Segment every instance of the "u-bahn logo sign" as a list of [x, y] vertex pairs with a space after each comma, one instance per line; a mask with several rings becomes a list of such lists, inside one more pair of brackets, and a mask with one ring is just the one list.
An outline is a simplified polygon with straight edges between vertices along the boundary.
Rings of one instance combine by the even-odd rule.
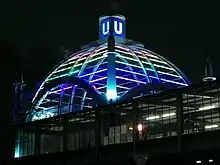
[[99, 31], [100, 39], [102, 39], [108, 37], [110, 34], [110, 26], [111, 26], [110, 24], [112, 20], [113, 26], [113, 36], [117, 36], [123, 38], [125, 38], [125, 20], [119, 16], [111, 16], [113, 17], [106, 16], [108, 17], [103, 17], [100, 21], [100, 33]]

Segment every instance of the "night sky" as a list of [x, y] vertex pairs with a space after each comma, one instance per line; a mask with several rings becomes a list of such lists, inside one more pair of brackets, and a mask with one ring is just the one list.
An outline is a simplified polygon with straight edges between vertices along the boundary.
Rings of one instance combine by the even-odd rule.
[[[69, 0], [57, 1], [42, 1], [31, 0], [27, 1], [20, 1], [14, 2], [8, 1], [1, 5], [2, 18], [1, 20], [0, 35], [16, 52], [18, 59], [17, 71], [22, 70], [24, 73], [24, 79], [27, 84], [34, 86], [45, 78], [49, 72], [63, 57], [60, 48], [63, 44], [67, 50], [68, 49], [73, 52], [79, 49], [80, 46], [92, 41], [98, 39], [98, 18], [108, 10], [109, 3], [101, 1], [80, 0], [80, 1]], [[198, 2], [164, 1], [161, 3], [160, 1], [136, 0], [128, 3], [122, 2], [120, 11], [126, 16], [127, 38], [143, 43], [149, 49], [163, 56], [172, 62], [184, 72], [193, 83], [200, 82], [204, 74], [204, 62], [206, 56], [211, 56], [215, 75], [219, 76], [218, 70], [220, 65], [220, 60], [218, 48], [219, 46], [220, 28], [218, 14], [218, 5], [209, 3], [203, 4], [199, 0]]]

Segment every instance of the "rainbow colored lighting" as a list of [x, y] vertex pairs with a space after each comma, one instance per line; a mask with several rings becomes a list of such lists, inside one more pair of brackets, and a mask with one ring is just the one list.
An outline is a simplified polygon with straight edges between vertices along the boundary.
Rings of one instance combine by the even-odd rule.
[[[39, 119], [42, 119], [42, 116], [46, 116], [46, 111], [56, 115], [56, 106], [52, 104], [48, 108], [48, 103], [55, 103], [57, 102], [65, 109], [69, 109], [70, 112], [91, 108], [94, 103], [96, 105], [100, 103], [96, 99], [105, 99], [104, 102], [108, 103], [110, 100], [115, 101], [119, 101], [123, 98], [125, 93], [131, 90], [136, 90], [136, 87], [142, 84], [168, 84], [169, 87], [178, 88], [188, 86], [190, 83], [184, 74], [173, 64], [161, 56], [149, 50], [145, 49], [142, 45], [132, 41], [127, 41], [118, 34], [120, 39], [115, 38], [115, 46], [112, 52], [109, 52], [107, 40], [104, 40], [92, 43], [85, 46], [78, 52], [71, 54], [52, 71], [41, 85], [34, 97], [32, 101], [34, 105], [32, 109], [29, 110], [28, 120], [37, 120], [37, 116], [41, 116]], [[77, 77], [77, 79], [72, 79], [73, 82], [65, 82], [65, 77]], [[53, 89], [47, 89], [46, 85], [52, 83]], [[160, 92], [157, 87], [152, 93]], [[77, 102], [77, 106], [73, 106], [76, 104]]]

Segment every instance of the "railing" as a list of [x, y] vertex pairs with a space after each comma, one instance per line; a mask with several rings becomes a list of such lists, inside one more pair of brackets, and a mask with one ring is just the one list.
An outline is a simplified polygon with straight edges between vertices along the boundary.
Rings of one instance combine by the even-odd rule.
[[148, 96], [121, 103], [108, 105], [82, 111], [72, 113], [64, 114], [60, 116], [32, 122], [20, 124], [15, 127], [17, 131], [15, 156], [18, 157], [30, 155], [51, 153], [90, 148], [96, 148], [107, 145], [133, 142], [135, 144], [136, 141], [167, 137], [215, 130], [220, 128], [220, 112], [219, 108], [220, 104], [220, 83], [216, 82], [212, 83], [209, 83], [166, 92], [160, 94]]

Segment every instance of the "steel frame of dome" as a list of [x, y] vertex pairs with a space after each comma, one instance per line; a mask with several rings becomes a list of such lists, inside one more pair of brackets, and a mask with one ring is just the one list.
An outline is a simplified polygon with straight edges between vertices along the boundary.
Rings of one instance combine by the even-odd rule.
[[[70, 55], [55, 68], [40, 86], [32, 101], [32, 107], [28, 112], [27, 121], [32, 121], [55, 116], [61, 114], [82, 110], [87, 108], [91, 108], [100, 104], [105, 104], [107, 100], [106, 98], [107, 88], [107, 68], [108, 46], [107, 42], [97, 42], [91, 46], [86, 46], [80, 51]], [[173, 64], [161, 56], [144, 48], [144, 45], [133, 42], [125, 42], [123, 43], [115, 41], [115, 61], [117, 100], [121, 100], [131, 98], [138, 97], [142, 95], [150, 94], [161, 91], [161, 87], [166, 89], [169, 88], [177, 88], [187, 86], [191, 83], [182, 72]]]

